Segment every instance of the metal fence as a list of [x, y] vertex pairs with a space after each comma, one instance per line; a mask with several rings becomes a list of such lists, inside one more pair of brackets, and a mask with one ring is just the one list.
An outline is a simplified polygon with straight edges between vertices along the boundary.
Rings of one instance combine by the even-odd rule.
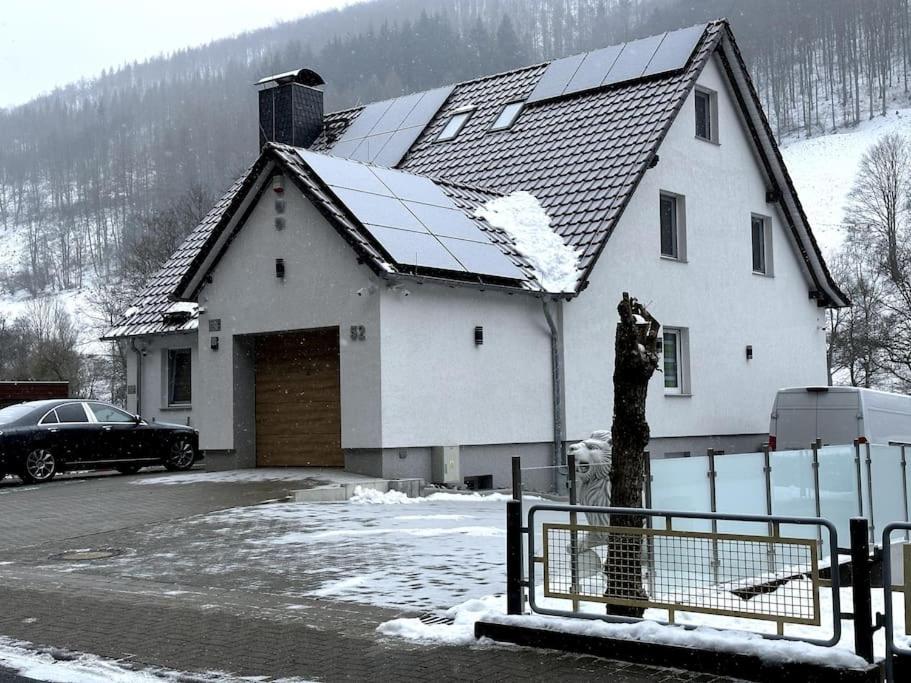
[[[837, 547], [837, 529], [824, 519], [714, 514], [560, 505], [533, 505], [528, 512], [527, 542], [528, 584], [535, 587], [541, 579], [545, 604], [540, 603], [534, 590], [529, 593], [529, 607], [542, 614], [614, 621], [629, 621], [589, 607], [595, 604], [659, 610], [665, 617], [650, 620], [673, 624], [678, 613], [687, 612], [769, 621], [777, 624], [777, 633], [768, 636], [792, 639], [784, 633], [786, 623], [830, 627], [830, 638], [798, 638], [827, 647], [838, 642], [841, 633], [839, 579], [836, 571], [829, 582], [821, 579], [818, 541], [780, 534], [782, 524], [811, 528], [814, 536], [821, 532], [833, 547]], [[608, 515], [634, 515], [662, 521], [663, 529], [651, 524], [643, 528], [580, 524], [569, 519], [580, 513], [598, 518]], [[675, 523], [687, 520], [734, 522], [754, 526], [758, 531], [749, 534], [675, 529]], [[832, 609], [824, 625], [819, 592], [829, 590]]]

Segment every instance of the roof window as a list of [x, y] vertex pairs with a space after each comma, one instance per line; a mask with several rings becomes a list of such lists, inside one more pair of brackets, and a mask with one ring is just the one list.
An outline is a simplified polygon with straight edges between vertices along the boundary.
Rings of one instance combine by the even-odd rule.
[[437, 141], [447, 141], [456, 138], [472, 114], [474, 109], [459, 111], [453, 114], [437, 138]]
[[514, 123], [523, 109], [524, 101], [509, 102], [503, 107], [490, 129], [491, 131], [504, 130], [510, 128]]

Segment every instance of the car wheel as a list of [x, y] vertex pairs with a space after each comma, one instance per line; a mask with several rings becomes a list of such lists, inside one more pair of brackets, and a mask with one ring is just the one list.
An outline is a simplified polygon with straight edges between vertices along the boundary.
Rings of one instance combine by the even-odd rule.
[[189, 470], [192, 466], [195, 460], [195, 450], [190, 440], [183, 438], [176, 438], [172, 444], [167, 458], [164, 463], [165, 468], [171, 471], [182, 471]]
[[137, 473], [143, 466], [136, 464], [125, 464], [116, 466], [115, 469], [122, 474], [129, 475]]
[[56, 459], [50, 450], [42, 448], [38, 448], [28, 453], [22, 465], [20, 473], [20, 478], [27, 483], [41, 483], [49, 481], [56, 475], [58, 467]]

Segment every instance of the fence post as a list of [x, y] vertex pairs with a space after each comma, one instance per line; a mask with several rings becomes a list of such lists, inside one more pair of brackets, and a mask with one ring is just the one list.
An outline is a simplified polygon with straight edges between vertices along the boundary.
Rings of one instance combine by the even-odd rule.
[[858, 516], [864, 516], [863, 503], [862, 478], [861, 470], [860, 447], [860, 442], [855, 439], [853, 443], [855, 451], [855, 458], [856, 480], [858, 504], [858, 508], [857, 512]]
[[[765, 490], [766, 514], [771, 517], [773, 513], [771, 471], [770, 448], [768, 443], [764, 443], [762, 448], [764, 465], [763, 467]], [[770, 543], [767, 550], [768, 571], [773, 574], [776, 570], [776, 556], [774, 544]], [[768, 534], [770, 537], [774, 536], [774, 523], [770, 521], [768, 524]]]
[[[571, 579], [570, 592], [572, 596], [572, 611], [578, 611], [579, 607], [578, 595], [580, 591], [579, 583], [578, 552], [579, 547], [578, 540], [578, 532], [576, 528], [578, 520], [576, 511], [571, 511], [569, 515], [570, 519], [570, 544], [571, 548], [570, 559]], [[569, 503], [571, 507], [577, 505], [577, 487], [575, 455], [571, 450], [567, 455], [567, 466], [569, 481]]]
[[512, 491], [513, 499], [507, 502], [507, 524], [506, 528], [507, 546], [506, 566], [507, 572], [507, 613], [511, 615], [516, 614], [522, 614], [524, 610], [523, 571], [522, 504], [521, 458], [515, 455], [512, 459]]
[[[821, 517], [820, 475], [819, 451], [822, 446], [821, 439], [817, 438], [811, 447], [813, 460], [812, 464], [814, 485], [815, 515], [818, 519]], [[817, 524], [817, 538], [820, 548], [820, 552], [822, 552], [822, 527]]]
[[867, 487], [869, 530], [869, 539], [870, 544], [875, 544], [875, 527], [873, 501], [872, 482], [872, 465], [870, 445], [868, 441], [865, 445], [866, 458], [865, 460], [867, 476]]
[[[901, 445], [901, 471], [904, 513], [904, 522], [911, 522], [911, 518], [909, 518], [909, 502], [908, 495], [907, 472], [906, 445]], [[909, 541], [909, 534], [907, 528], [905, 531], [905, 540]]]
[[[717, 512], [717, 494], [716, 485], [717, 473], [715, 467], [715, 450], [710, 447], [707, 451], [709, 470], [707, 474], [710, 482], [710, 505], [712, 514]], [[716, 584], [719, 582], [719, 571], [720, 565], [717, 536], [718, 532], [718, 523], [716, 519], [712, 519], [711, 524], [713, 539], [712, 541], [713, 553], [712, 565], [713, 569], [713, 579]]]
[[869, 553], [869, 522], [863, 517], [850, 519], [850, 542], [852, 573], [852, 589], [855, 641], [855, 651], [857, 655], [872, 663], [874, 659], [873, 640], [874, 629], [872, 611], [871, 584], [871, 563]]

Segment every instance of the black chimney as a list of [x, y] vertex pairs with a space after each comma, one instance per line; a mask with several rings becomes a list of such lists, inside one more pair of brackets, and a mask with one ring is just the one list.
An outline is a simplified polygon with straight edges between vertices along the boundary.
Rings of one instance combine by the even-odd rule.
[[309, 69], [301, 69], [261, 79], [256, 85], [260, 87], [259, 100], [260, 148], [268, 142], [276, 142], [298, 147], [310, 147], [323, 129], [323, 79], [315, 72]]

